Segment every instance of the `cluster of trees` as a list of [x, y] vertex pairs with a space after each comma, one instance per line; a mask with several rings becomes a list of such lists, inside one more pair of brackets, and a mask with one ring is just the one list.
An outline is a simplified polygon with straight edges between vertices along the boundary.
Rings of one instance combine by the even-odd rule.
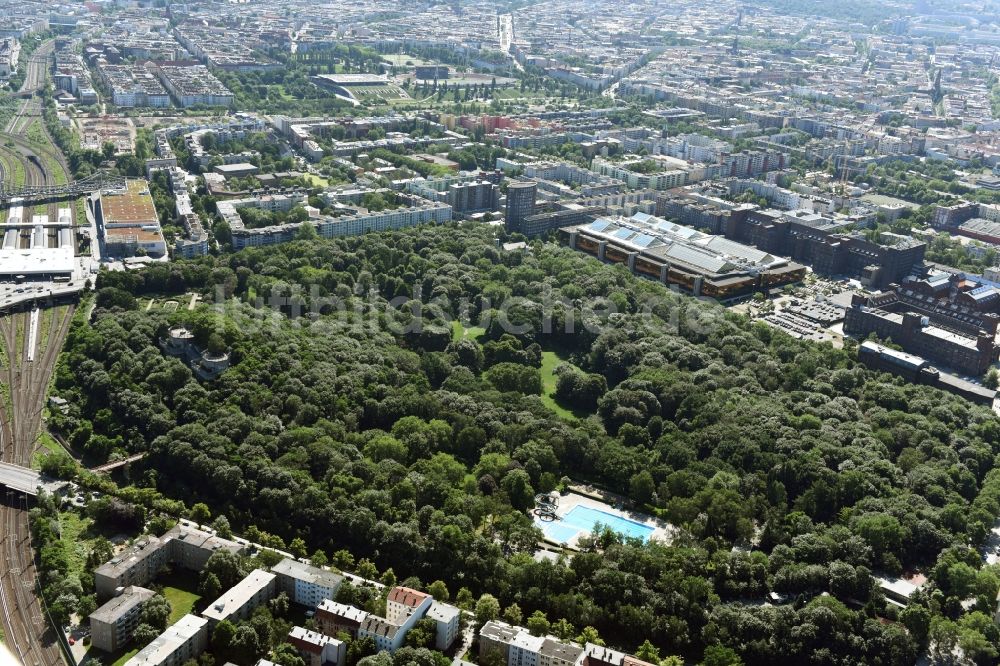
[[246, 227], [251, 229], [260, 228], [288, 223], [302, 223], [310, 218], [304, 206], [298, 205], [287, 211], [277, 210], [273, 211], [255, 207], [241, 207], [237, 210]]
[[497, 78], [493, 77], [490, 83], [471, 84], [467, 83], [461, 86], [457, 83], [451, 83], [446, 80], [439, 82], [436, 78], [432, 81], [422, 81], [411, 85], [408, 79], [404, 84], [404, 89], [408, 90], [413, 97], [420, 98], [425, 98], [437, 95], [438, 101], [443, 101], [446, 94], [450, 93], [455, 102], [463, 101], [467, 102], [477, 100], [491, 100], [497, 91]]
[[481, 143], [476, 143], [463, 146], [460, 150], [449, 151], [446, 158], [458, 162], [461, 170], [473, 170], [480, 169], [486, 171], [491, 170], [496, 163], [496, 159], [507, 155], [507, 150], [498, 145]]
[[[450, 225], [351, 238], [293, 243], [98, 277], [99, 294], [195, 289], [227, 296], [227, 311], [137, 312], [126, 299], [101, 299], [90, 323], [76, 319], [55, 376], [56, 389], [72, 406], [53, 420], [74, 443], [101, 437], [113, 457], [148, 450], [131, 493], [157, 506], [196, 497], [243, 533], [268, 534], [331, 560], [345, 551], [413, 581], [439, 579], [576, 627], [593, 627], [611, 644], [635, 650], [643, 638], [665, 654], [738, 658], [749, 664], [796, 663], [820, 649], [829, 663], [907, 663], [928, 639], [887, 606], [870, 574], [930, 570], [929, 592], [915, 600], [941, 632], [969, 645], [998, 648], [997, 636], [966, 617], [991, 611], [998, 585], [995, 568], [972, 556], [951, 563], [953, 549], [982, 543], [1000, 510], [1000, 471], [995, 470], [1000, 424], [991, 412], [938, 390], [869, 371], [847, 350], [792, 339], [774, 329], [551, 244], [534, 243], [529, 253], [504, 253], [489, 228]], [[677, 528], [672, 545], [642, 544], [603, 530], [572, 557], [536, 562], [531, 555], [540, 536], [528, 513], [535, 493], [556, 489], [564, 477], [592, 483], [626, 496]], [[159, 352], [156, 340], [173, 324], [188, 325], [203, 342], [214, 333], [232, 350], [233, 366], [212, 384], [198, 383], [184, 364]], [[555, 350], [575, 367], [558, 369], [555, 396], [580, 417], [564, 420], [541, 401], [539, 367], [542, 350]], [[452, 337], [452, 321], [461, 314], [484, 329], [481, 338]], [[779, 609], [754, 604], [773, 591], [790, 601]], [[277, 310], [263, 313], [245, 302], [252, 294]]]
[[854, 179], [854, 183], [865, 183], [871, 185], [878, 193], [925, 205], [938, 204], [947, 205], [954, 200], [956, 196], [967, 193], [968, 189], [959, 183], [951, 165], [940, 160], [930, 160], [923, 162], [895, 160], [886, 163], [869, 167], [866, 173], [861, 174]]
[[[281, 144], [274, 141], [264, 132], [255, 132], [240, 138], [233, 138], [222, 142], [215, 133], [209, 132], [200, 137], [200, 142], [205, 151], [214, 156], [247, 152], [251, 154], [247, 161], [265, 172], [276, 171], [290, 171], [294, 166], [294, 160], [290, 157], [281, 157]], [[174, 140], [173, 146], [178, 156], [190, 171], [200, 172], [200, 166], [190, 158], [182, 139], [178, 138]], [[213, 166], [222, 163], [221, 158], [209, 163]]]
[[[73, 613], [88, 615], [97, 608], [93, 579], [90, 567], [79, 575], [71, 565], [71, 559], [75, 554], [70, 552], [71, 546], [60, 538], [61, 528], [57, 503], [54, 497], [44, 492], [39, 494], [35, 507], [29, 513], [32, 543], [38, 554], [38, 583], [42, 598], [54, 622], [59, 626], [65, 624]], [[87, 564], [100, 564], [113, 553], [111, 543], [103, 539], [90, 551]]]
[[985, 269], [997, 265], [998, 255], [994, 246], [982, 244], [967, 246], [957, 239], [946, 233], [939, 233], [928, 243], [926, 251], [926, 259], [932, 261], [941, 263], [974, 273], [980, 273]]
[[[236, 72], [219, 72], [219, 78], [234, 95], [236, 108], [267, 114], [287, 114], [297, 117], [349, 113], [351, 105], [312, 83], [308, 78], [313, 75], [327, 73], [337, 69], [333, 65], [319, 64], [308, 64], [290, 61], [279, 68], [266, 71]], [[345, 71], [342, 64], [339, 71]]]

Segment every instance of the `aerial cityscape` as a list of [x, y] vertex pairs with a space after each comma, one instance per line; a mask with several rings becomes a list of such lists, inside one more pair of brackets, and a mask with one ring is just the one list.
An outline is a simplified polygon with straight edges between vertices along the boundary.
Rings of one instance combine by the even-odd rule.
[[997, 0], [674, 0], [407, 0], [285, 0], [0, 1], [0, 665], [51, 666], [989, 666], [1000, 662], [1000, 4]]

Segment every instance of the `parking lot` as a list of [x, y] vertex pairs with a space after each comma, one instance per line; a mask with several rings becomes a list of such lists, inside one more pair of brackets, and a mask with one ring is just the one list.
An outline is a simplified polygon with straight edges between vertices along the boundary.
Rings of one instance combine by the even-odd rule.
[[753, 320], [763, 321], [797, 339], [806, 339], [818, 342], [828, 342], [837, 348], [842, 348], [844, 339], [842, 324], [846, 310], [850, 303], [851, 295], [863, 287], [855, 280], [820, 277], [810, 273], [804, 283], [783, 291], [781, 295], [770, 299], [745, 301], [732, 308], [746, 314]]

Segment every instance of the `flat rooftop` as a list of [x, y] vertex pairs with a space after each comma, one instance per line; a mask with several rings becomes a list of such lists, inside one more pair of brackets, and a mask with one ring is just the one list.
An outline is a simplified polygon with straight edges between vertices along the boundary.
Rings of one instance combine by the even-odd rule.
[[124, 226], [111, 228], [106, 230], [105, 237], [106, 242], [126, 242], [134, 237], [136, 242], [156, 242], [162, 240], [162, 234], [157, 230], [153, 230], [147, 226], [137, 225], [132, 226]]
[[119, 223], [123, 222], [144, 223], [158, 223], [158, 216], [149, 191], [149, 184], [144, 180], [128, 180], [126, 191], [122, 193], [101, 193], [101, 207], [105, 223]]
[[202, 615], [208, 619], [220, 621], [226, 619], [241, 608], [260, 590], [272, 584], [276, 577], [273, 573], [257, 569], [248, 574], [245, 578], [230, 589], [203, 611]]
[[303, 581], [315, 585], [327, 588], [335, 589], [339, 587], [343, 580], [343, 576], [317, 567], [300, 562], [290, 558], [286, 558], [270, 569], [272, 573]]
[[137, 586], [128, 586], [121, 595], [113, 598], [103, 605], [90, 615], [91, 622], [96, 621], [113, 624], [124, 615], [128, 613], [155, 595], [155, 592], [149, 589]]
[[318, 75], [313, 78], [324, 81], [337, 85], [346, 86], [385, 85], [389, 82], [385, 77], [374, 74], [357, 73], [351, 74], [328, 74]]
[[74, 269], [74, 248], [69, 247], [61, 248], [7, 249], [0, 249], [0, 275], [16, 275], [71, 274]]
[[138, 653], [126, 662], [125, 666], [136, 666], [159, 665], [165, 663], [179, 648], [197, 635], [201, 631], [207, 631], [208, 620], [188, 613], [176, 623], [168, 628]]

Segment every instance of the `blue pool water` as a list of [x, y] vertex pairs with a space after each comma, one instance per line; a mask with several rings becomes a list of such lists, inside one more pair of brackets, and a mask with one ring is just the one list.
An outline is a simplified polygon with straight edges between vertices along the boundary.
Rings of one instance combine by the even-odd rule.
[[615, 532], [626, 536], [648, 540], [654, 529], [646, 525], [599, 510], [577, 504], [563, 518], [550, 522], [538, 522], [546, 537], [557, 543], [569, 542], [581, 532], [587, 533], [592, 531], [595, 524], [600, 523]]

